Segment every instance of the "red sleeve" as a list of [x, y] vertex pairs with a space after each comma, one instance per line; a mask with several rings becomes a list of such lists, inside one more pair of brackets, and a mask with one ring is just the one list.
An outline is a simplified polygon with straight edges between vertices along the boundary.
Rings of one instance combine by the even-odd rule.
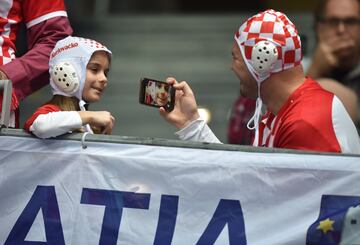
[[[56, 17], [44, 21], [32, 27], [27, 30], [28, 49], [29, 51], [21, 57], [16, 59], [9, 63], [2, 66], [1, 69], [9, 78], [13, 83], [14, 91], [18, 99], [21, 100], [49, 83], [48, 65], [50, 53], [58, 40], [62, 39], [72, 34], [72, 29], [67, 17]], [[48, 0], [43, 2], [49, 2]]]
[[46, 104], [46, 105], [39, 107], [31, 117], [27, 119], [26, 123], [25, 121], [24, 129], [28, 132], [30, 132], [30, 127], [39, 115], [51, 113], [49, 112], [57, 112], [62, 110], [57, 106], [49, 104]]
[[23, 11], [23, 16], [25, 23], [27, 23], [37, 18], [53, 12], [60, 11], [65, 11], [65, 5], [63, 0], [45, 0], [41, 1], [41, 5], [39, 1], [40, 0], [24, 0], [23, 3], [22, 7]]

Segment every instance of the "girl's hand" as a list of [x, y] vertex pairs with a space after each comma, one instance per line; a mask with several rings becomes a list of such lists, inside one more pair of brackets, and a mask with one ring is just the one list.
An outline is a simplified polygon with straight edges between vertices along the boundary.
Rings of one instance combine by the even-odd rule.
[[90, 126], [94, 126], [102, 129], [102, 134], [111, 134], [115, 123], [115, 119], [111, 114], [110, 112], [106, 111], [80, 111], [78, 112], [82, 120], [83, 124], [83, 125], [90, 124]]

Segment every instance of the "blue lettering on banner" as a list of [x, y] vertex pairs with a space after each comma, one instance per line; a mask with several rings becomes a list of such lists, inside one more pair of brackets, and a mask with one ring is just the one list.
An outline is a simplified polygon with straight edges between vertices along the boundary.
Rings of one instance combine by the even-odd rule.
[[131, 192], [126, 192], [110, 190], [106, 190], [83, 188], [81, 199], [81, 203], [84, 204], [101, 205], [105, 206], [105, 209], [102, 227], [101, 231], [99, 245], [109, 245], [117, 243], [119, 228], [120, 226], [123, 208], [149, 209], [150, 194], [137, 193]]
[[[30, 244], [34, 245], [47, 244], [61, 245], [65, 244], [61, 222], [59, 209], [54, 186], [37, 186], [35, 191], [30, 200], [21, 214], [17, 220], [15, 224], [6, 240], [5, 245], [9, 245]], [[46, 238], [47, 242], [24, 241], [25, 239], [40, 209], [41, 209], [43, 214]]]
[[244, 221], [241, 206], [239, 200], [229, 200], [221, 199], [210, 222], [203, 233], [198, 242], [197, 245], [201, 245], [214, 244], [217, 239], [222, 231], [226, 224], [228, 225], [229, 239], [230, 245], [246, 245], [246, 239]]
[[179, 197], [178, 196], [166, 195], [162, 195], [161, 200], [159, 217], [158, 224], [154, 241], [154, 243], [152, 244], [156, 245], [171, 244], [175, 228], [178, 208], [178, 201]]
[[[6, 240], [5, 245], [22, 244], [42, 245], [47, 244], [64, 245], [65, 243], [58, 204], [54, 186], [37, 186], [33, 194], [25, 208], [20, 215]], [[123, 208], [149, 209], [149, 205], [151, 194], [147, 193], [139, 193], [109, 190], [83, 188], [80, 204], [100, 205], [105, 207], [99, 242], [100, 245], [109, 245], [117, 243], [122, 216]], [[241, 206], [239, 200], [229, 200], [221, 199], [208, 225], [199, 240], [197, 244], [213, 244], [217, 239], [226, 225], [228, 226], [230, 245], [246, 245], [246, 240], [244, 222]], [[161, 199], [158, 222], [153, 245], [166, 245], [171, 244], [174, 235], [178, 210], [179, 196], [171, 195], [162, 195]], [[42, 210], [46, 238], [46, 242], [36, 241], [25, 241], [26, 238], [40, 209]]]

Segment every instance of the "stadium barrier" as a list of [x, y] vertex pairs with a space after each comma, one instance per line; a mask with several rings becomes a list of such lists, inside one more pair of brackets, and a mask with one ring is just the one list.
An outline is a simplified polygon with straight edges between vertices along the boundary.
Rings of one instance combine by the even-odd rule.
[[360, 205], [360, 157], [355, 155], [327, 154], [220, 144], [210, 144], [151, 138], [93, 135], [73, 134], [45, 140], [35, 138], [21, 130], [2, 128], [0, 135], [0, 244], [22, 244], [28, 242], [34, 244], [268, 244], [353, 244], [359, 241]]

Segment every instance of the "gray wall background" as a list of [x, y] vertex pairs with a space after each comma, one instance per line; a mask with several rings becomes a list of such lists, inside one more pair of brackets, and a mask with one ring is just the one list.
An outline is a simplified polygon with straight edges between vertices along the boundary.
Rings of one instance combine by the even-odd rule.
[[[257, 12], [245, 13], [219, 14], [145, 14], [111, 15], [106, 8], [99, 8], [87, 18], [86, 12], [71, 20], [76, 35], [91, 38], [103, 43], [112, 50], [113, 55], [108, 88], [100, 102], [92, 105], [90, 110], [109, 110], [116, 118], [116, 125], [112, 134], [128, 136], [155, 137], [176, 139], [174, 127], [166, 123], [159, 114], [156, 108], [146, 107], [138, 103], [139, 78], [146, 77], [163, 80], [168, 76], [174, 76], [180, 80], [185, 80], [189, 82], [195, 93], [198, 105], [208, 108], [212, 114], [211, 127], [220, 140], [226, 143], [226, 134], [229, 112], [232, 104], [239, 94], [239, 81], [230, 69], [231, 59], [231, 49], [233, 41], [233, 35], [241, 23], [248, 17]], [[297, 26], [301, 35], [306, 37], [306, 44], [307, 54], [311, 53], [314, 41], [312, 30], [312, 19], [310, 13], [290, 13], [289, 16]], [[21, 107], [21, 124], [33, 113], [38, 106], [50, 99], [52, 95], [48, 86], [25, 99]]]

